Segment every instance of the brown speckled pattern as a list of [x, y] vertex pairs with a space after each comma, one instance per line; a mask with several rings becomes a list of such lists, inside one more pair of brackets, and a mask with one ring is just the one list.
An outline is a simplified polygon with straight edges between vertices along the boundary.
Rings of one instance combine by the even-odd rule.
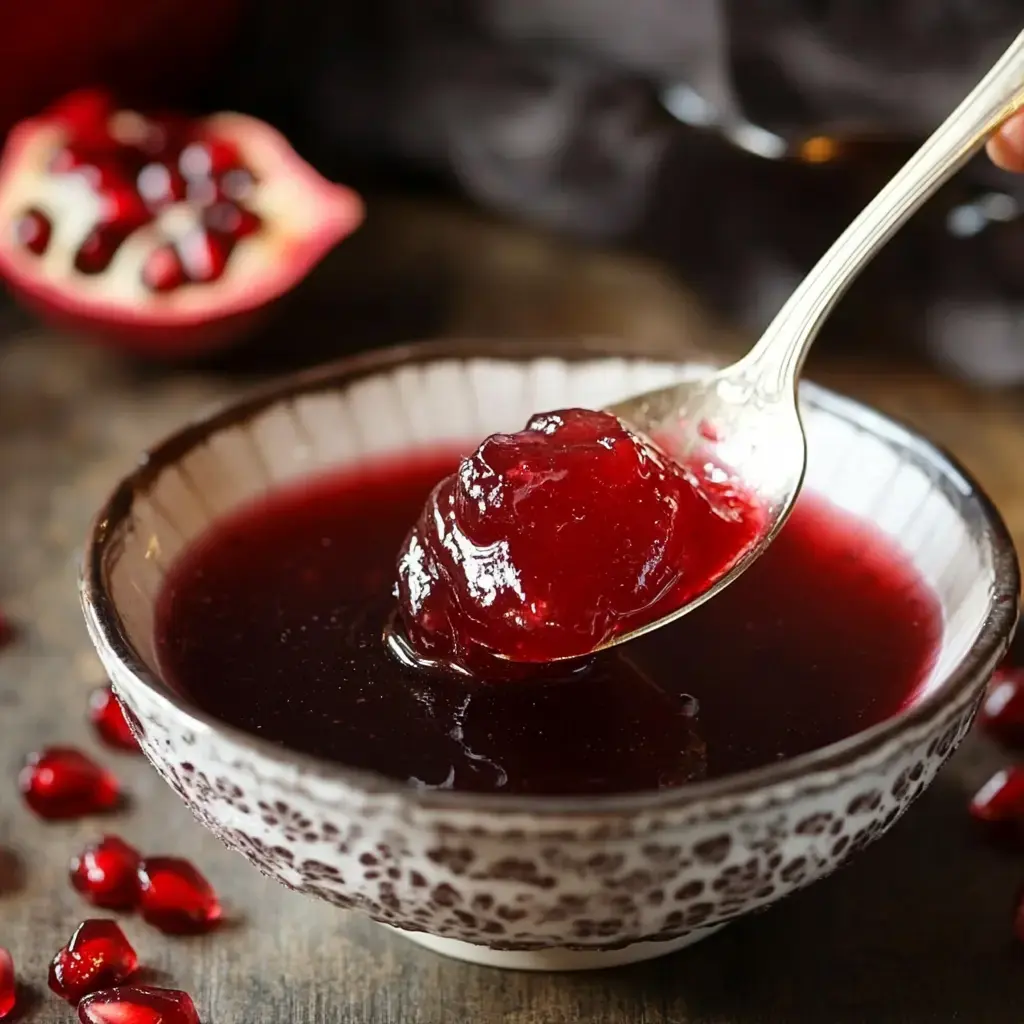
[[296, 755], [206, 719], [162, 684], [153, 649], [152, 605], [167, 564], [213, 518], [282, 481], [396, 448], [469, 437], [519, 424], [530, 410], [572, 404], [595, 405], [680, 376], [680, 368], [579, 344], [545, 351], [490, 344], [488, 359], [462, 359], [474, 350], [452, 344], [371, 355], [294, 381], [183, 431], [164, 444], [120, 487], [100, 516], [84, 562], [82, 596], [89, 631], [148, 757], [202, 823], [266, 874], [289, 887], [397, 927], [503, 950], [614, 950], [646, 940], [666, 943], [759, 909], [829, 873], [888, 829], [924, 789], [964, 736], [991, 672], [1008, 644], [1016, 616], [1020, 580], [1012, 545], [998, 516], [952, 464], [924, 443], [864, 409], [815, 388], [804, 391], [811, 457], [807, 476], [818, 490], [896, 536], [942, 599], [947, 631], [924, 696], [900, 716], [831, 748], [739, 776], [633, 797], [551, 800], [417, 791], [378, 777]]
[[764, 906], [827, 875], [889, 828], [924, 789], [967, 732], [976, 706], [973, 700], [870, 757], [827, 772], [811, 774], [793, 785], [609, 825], [597, 818], [536, 820], [532, 827], [510, 828], [504, 814], [473, 815], [468, 826], [461, 815], [411, 810], [390, 799], [336, 791], [326, 799], [313, 780], [275, 775], [230, 738], [209, 731], [184, 744], [174, 710], [141, 693], [133, 682], [115, 673], [117, 689], [145, 730], [140, 737], [146, 754], [203, 824], [267, 875], [292, 888], [391, 925], [504, 949], [578, 948], [615, 949], [643, 940], [668, 940]]

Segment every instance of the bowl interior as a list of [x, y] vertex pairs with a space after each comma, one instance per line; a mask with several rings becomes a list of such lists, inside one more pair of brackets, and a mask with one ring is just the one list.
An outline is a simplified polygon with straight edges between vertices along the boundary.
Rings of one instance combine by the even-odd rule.
[[[121, 488], [121, 513], [107, 515], [99, 557], [101, 590], [106, 589], [119, 630], [135, 656], [157, 679], [160, 674], [154, 650], [154, 605], [165, 573], [181, 550], [217, 519], [277, 486], [388, 453], [460, 445], [469, 450], [487, 433], [520, 428], [532, 412], [568, 406], [597, 407], [694, 372], [671, 362], [597, 355], [441, 358], [426, 348], [408, 350], [406, 359], [365, 360], [296, 381], [185, 430], [153, 452], [145, 467]], [[995, 606], [1016, 593], [1017, 563], [1003, 525], [973, 484], [934, 447], [878, 413], [808, 384], [801, 393], [809, 446], [808, 487], [844, 509], [869, 520], [894, 539], [941, 599], [945, 637], [921, 694], [937, 692], [972, 650]]]

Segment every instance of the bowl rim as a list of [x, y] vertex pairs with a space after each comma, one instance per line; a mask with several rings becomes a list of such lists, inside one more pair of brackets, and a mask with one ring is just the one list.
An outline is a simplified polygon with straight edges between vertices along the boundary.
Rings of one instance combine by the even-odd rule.
[[180, 724], [196, 733], [211, 731], [284, 768], [298, 769], [301, 777], [342, 784], [366, 795], [390, 796], [418, 808], [508, 815], [583, 816], [599, 820], [629, 814], [687, 809], [711, 800], [752, 796], [821, 772], [833, 771], [883, 748], [890, 741], [978, 694], [1011, 643], [1019, 612], [1021, 579], [1017, 553], [1007, 526], [983, 489], [952, 455], [905, 424], [862, 403], [806, 381], [801, 384], [819, 407], [857, 423], [874, 435], [900, 444], [934, 467], [943, 482], [974, 502], [993, 553], [992, 594], [977, 640], [937, 687], [897, 714], [860, 732], [793, 758], [672, 789], [593, 796], [546, 796], [417, 789], [373, 771], [349, 766], [286, 748], [216, 719], [174, 691], [148, 668], [124, 630], [105, 577], [104, 563], [137, 496], [146, 494], [161, 473], [213, 434], [246, 421], [278, 403], [305, 394], [334, 390], [405, 365], [476, 359], [520, 361], [549, 357], [571, 362], [607, 358], [695, 365], [693, 360], [654, 347], [634, 346], [616, 338], [583, 337], [547, 339], [495, 339], [449, 338], [415, 342], [363, 352], [281, 378], [201, 412], [145, 452], [136, 467], [117, 483], [92, 522], [83, 553], [79, 584], [81, 606], [93, 638], [132, 678], [180, 717]]

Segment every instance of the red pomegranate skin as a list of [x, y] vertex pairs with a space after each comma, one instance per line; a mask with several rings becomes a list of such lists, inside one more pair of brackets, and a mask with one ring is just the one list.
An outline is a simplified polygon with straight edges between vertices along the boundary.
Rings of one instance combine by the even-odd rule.
[[229, 42], [242, 9], [242, 0], [90, 0], [33, 0], [29, 2], [4, 3], [0, 9], [0, 38], [6, 43], [0, 63], [0, 136], [6, 133], [17, 121], [35, 114], [63, 94], [84, 85], [102, 84], [115, 88], [125, 101], [134, 104], [173, 103], [202, 83], [201, 75], [216, 70], [218, 56]]
[[8, 950], [0, 946], [0, 1020], [7, 1020], [15, 1014], [17, 999], [17, 983], [13, 958]]

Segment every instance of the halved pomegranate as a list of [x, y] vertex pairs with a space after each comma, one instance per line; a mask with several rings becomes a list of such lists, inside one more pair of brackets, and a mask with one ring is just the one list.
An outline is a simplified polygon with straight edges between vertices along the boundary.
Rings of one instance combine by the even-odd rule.
[[72, 94], [39, 117], [22, 122], [11, 133], [0, 161], [0, 273], [21, 299], [47, 320], [155, 356], [185, 356], [223, 344], [240, 335], [266, 306], [296, 285], [331, 248], [359, 225], [363, 206], [352, 190], [328, 182], [297, 156], [283, 137], [262, 121], [229, 112], [194, 121], [172, 114], [148, 115], [117, 109], [108, 93], [91, 90]]

